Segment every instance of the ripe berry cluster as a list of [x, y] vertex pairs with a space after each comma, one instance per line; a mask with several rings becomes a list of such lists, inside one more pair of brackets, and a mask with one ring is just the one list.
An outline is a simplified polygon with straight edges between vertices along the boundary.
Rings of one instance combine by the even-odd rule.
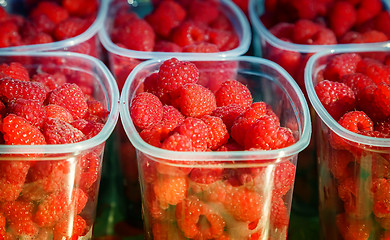
[[[187, 161], [149, 158], [146, 154], [139, 153], [139, 166], [143, 189], [143, 199], [145, 219], [150, 225], [149, 231], [156, 238], [167, 236], [172, 237], [196, 239], [261, 239], [265, 235], [286, 238], [289, 216], [289, 211], [284, 201], [293, 184], [295, 175], [295, 165], [288, 160], [274, 165], [261, 165], [264, 160], [242, 160], [243, 167], [237, 167], [234, 162], [220, 162], [211, 160]], [[129, 111], [133, 122], [143, 140], [153, 146], [172, 151], [199, 152], [224, 151], [263, 151], [284, 148], [295, 143], [293, 132], [288, 128], [280, 126], [279, 118], [266, 102], [253, 102], [251, 91], [232, 74], [212, 90], [203, 84], [209, 81], [200, 81], [202, 74], [194, 63], [181, 61], [174, 58], [164, 61], [157, 72], [152, 73], [146, 77], [136, 96], [132, 100]], [[236, 66], [232, 63], [221, 63], [221, 66]], [[267, 176], [267, 171], [273, 174]]]
[[[0, 158], [0, 239], [75, 239], [79, 236], [84, 236], [90, 229], [94, 218], [91, 214], [94, 210], [101, 157], [103, 147], [99, 146], [75, 156], [75, 154], [47, 154], [43, 153], [7, 154], [1, 154]], [[99, 133], [106, 121], [107, 111], [103, 104], [93, 98], [93, 85], [88, 87], [86, 83], [93, 84], [93, 78], [85, 73], [71, 70], [54, 68], [48, 64], [42, 64], [35, 68], [27, 68], [19, 62], [1, 63], [0, 71], [0, 143], [7, 145], [43, 145], [77, 143], [93, 137]]]
[[[332, 186], [328, 186], [338, 194], [341, 205], [335, 220], [330, 220], [336, 222], [340, 233], [344, 239], [367, 239], [371, 237], [385, 240], [389, 234], [388, 229], [390, 217], [390, 200], [389, 191], [390, 187], [389, 156], [389, 149], [365, 145], [349, 141], [329, 130], [329, 133], [321, 133], [325, 139], [319, 149], [328, 154], [323, 156], [323, 165], [333, 177]], [[317, 84], [315, 88], [316, 94], [326, 110], [340, 125], [349, 131], [369, 137], [382, 138], [390, 138], [390, 55], [385, 53], [370, 54], [344, 53], [330, 57], [325, 66], [317, 75]], [[333, 200], [324, 198], [324, 202]]]

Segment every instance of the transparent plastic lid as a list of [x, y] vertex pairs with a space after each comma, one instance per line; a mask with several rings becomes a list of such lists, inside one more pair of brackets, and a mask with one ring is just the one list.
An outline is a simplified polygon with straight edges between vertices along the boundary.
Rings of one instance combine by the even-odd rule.
[[[180, 58], [190, 56], [194, 59], [195, 58], [206, 59], [204, 58], [226, 57], [242, 55], [248, 51], [251, 41], [251, 31], [249, 23], [246, 17], [240, 8], [238, 8], [231, 0], [220, 0], [221, 4], [222, 10], [227, 16], [231, 22], [239, 38], [239, 46], [231, 50], [212, 53], [199, 53], [177, 52], [174, 53], [175, 57]], [[173, 52], [158, 52], [136, 51], [117, 46], [110, 38], [110, 31], [113, 18], [110, 14], [111, 4], [112, 0], [103, 1], [102, 7], [105, 15], [104, 25], [99, 32], [99, 37], [102, 44], [107, 50], [110, 53], [118, 55], [140, 59], [167, 58], [172, 56]], [[142, 1], [132, 5], [133, 9], [144, 8], [150, 10], [151, 1]]]
[[[306, 101], [302, 92], [298, 86], [288, 73], [278, 65], [268, 60], [255, 57], [245, 56], [240, 57], [235, 57], [224, 59], [211, 59], [207, 58], [206, 61], [236, 61], [242, 66], [255, 66], [264, 71], [252, 72], [243, 69], [243, 74], [252, 74], [257, 78], [262, 77], [266, 77], [282, 90], [288, 100], [290, 107], [298, 126], [298, 139], [295, 144], [285, 148], [275, 150], [263, 151], [241, 151], [219, 152], [179, 152], [166, 150], [152, 146], [142, 140], [133, 123], [129, 111], [130, 103], [135, 94], [136, 90], [134, 84], [138, 84], [135, 79], [138, 77], [145, 78], [150, 72], [157, 71], [163, 60], [148, 60], [138, 65], [129, 75], [122, 90], [120, 105], [120, 116], [125, 130], [130, 140], [136, 149], [153, 157], [171, 160], [200, 161], [223, 161], [232, 160], [236, 161], [253, 160], [265, 160], [269, 162], [281, 161], [281, 159], [292, 156], [297, 154], [307, 147], [310, 141], [311, 131], [311, 126], [309, 110]], [[201, 61], [198, 59], [195, 60], [191, 59], [192, 62]], [[274, 76], [271, 74], [278, 74]]]

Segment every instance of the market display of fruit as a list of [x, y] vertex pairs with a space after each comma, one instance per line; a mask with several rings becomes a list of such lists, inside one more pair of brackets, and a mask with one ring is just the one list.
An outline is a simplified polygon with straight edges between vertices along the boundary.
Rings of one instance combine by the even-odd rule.
[[[319, 154], [320, 178], [320, 211], [322, 231], [326, 239], [386, 239], [388, 235], [389, 203], [388, 189], [389, 133], [389, 118], [388, 105], [390, 70], [389, 60], [390, 54], [387, 50], [380, 52], [349, 52], [326, 55], [316, 60], [323, 63], [313, 68], [314, 91], [308, 90], [312, 101], [315, 93], [319, 101], [330, 116], [326, 117], [320, 115], [322, 122], [317, 131], [322, 143], [317, 145]], [[332, 119], [341, 127], [342, 131], [334, 131], [334, 124], [329, 123]], [[352, 139], [346, 134], [351, 133], [359, 134]], [[381, 146], [375, 140], [382, 141]], [[314, 108], [319, 111], [318, 104]]]

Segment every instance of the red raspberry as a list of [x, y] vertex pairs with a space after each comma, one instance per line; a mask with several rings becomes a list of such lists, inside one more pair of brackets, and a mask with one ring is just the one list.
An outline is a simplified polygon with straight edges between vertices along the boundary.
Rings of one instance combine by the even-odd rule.
[[258, 148], [264, 150], [270, 150], [282, 148], [287, 147], [295, 143], [295, 140], [291, 130], [287, 128], [281, 127], [276, 123], [273, 117], [269, 116], [264, 116], [255, 121], [247, 132], [244, 146], [247, 149], [254, 148]]
[[178, 107], [183, 115], [190, 117], [201, 117], [205, 115], [211, 114], [216, 108], [216, 98], [212, 92], [208, 89], [202, 86], [195, 83], [190, 83], [184, 85], [179, 91]]
[[278, 197], [273, 197], [272, 199], [272, 203], [270, 217], [272, 223], [275, 228], [279, 228], [281, 229], [287, 227], [288, 227], [289, 221], [289, 213], [282, 198]]
[[88, 110], [88, 106], [86, 98], [84, 94], [79, 86], [73, 83], [65, 83], [51, 92], [48, 98], [48, 104], [56, 104], [60, 106], [64, 107], [69, 111], [70, 111], [74, 119], [78, 119], [84, 117]]
[[346, 1], [338, 1], [340, 2], [335, 2], [332, 8], [330, 9], [329, 14], [329, 24], [331, 28], [334, 32], [337, 37], [339, 37], [343, 35], [353, 27], [355, 23], [357, 18], [357, 14], [353, 5], [353, 4], [350, 3]]
[[127, 48], [132, 50], [141, 51], [152, 51], [154, 48], [155, 37], [156, 37], [153, 29], [146, 20], [136, 18], [126, 24], [119, 27], [113, 29], [111, 34], [112, 40], [116, 43], [122, 44]]
[[[71, 219], [66, 218], [56, 224], [53, 230], [53, 240], [57, 240], [68, 239], [70, 240], [77, 239], [80, 237], [85, 235], [85, 233], [87, 225], [86, 221], [80, 216], [76, 215], [73, 220]], [[68, 235], [71, 234], [71, 236]]]
[[333, 118], [337, 120], [346, 112], [353, 110], [356, 105], [356, 101], [354, 92], [348, 86], [343, 83], [339, 82], [334, 82], [325, 80], [318, 83], [315, 87], [315, 91], [320, 101], [324, 107]]
[[[287, 71], [290, 75], [294, 76], [302, 63], [302, 55], [300, 52], [292, 51], [284, 50], [286, 49], [271, 48], [271, 50], [269, 54], [269, 59], [277, 63]], [[297, 83], [301, 85], [299, 86], [304, 86], [304, 82], [297, 81]]]
[[82, 212], [86, 205], [88, 201], [88, 196], [83, 190], [79, 188], [75, 188], [72, 193], [72, 204], [74, 204], [75, 210], [76, 213], [79, 214]]
[[336, 224], [339, 230], [344, 239], [353, 239], [358, 240], [369, 239], [369, 237], [373, 227], [371, 221], [357, 219], [355, 218], [350, 218], [345, 214], [338, 214], [336, 217]]
[[382, 178], [375, 181], [373, 188], [374, 197], [373, 212], [376, 216], [380, 218], [389, 217], [390, 215], [390, 206], [388, 202], [389, 202], [390, 196], [390, 183], [387, 179], [383, 178]]
[[266, 114], [267, 112], [267, 104], [263, 102], [256, 102], [251, 105], [249, 109], [248, 109], [240, 116], [236, 118], [232, 126], [231, 131], [231, 137], [238, 143], [244, 146], [244, 142], [246, 137], [247, 132], [255, 121]]
[[205, 163], [201, 162], [197, 164], [202, 165], [206, 165], [206, 167], [202, 168], [202, 166], [198, 168], [193, 168], [189, 174], [189, 178], [194, 182], [201, 184], [211, 184], [217, 181], [222, 179], [223, 175], [223, 168], [216, 163], [206, 162], [208, 163]]
[[351, 73], [353, 74], [348, 74], [341, 77], [340, 82], [344, 83], [346, 85], [351, 88], [357, 98], [359, 99], [359, 95], [363, 92], [365, 88], [369, 86], [374, 84], [374, 83], [371, 78], [370, 79], [367, 75], [360, 73]]
[[192, 142], [190, 138], [184, 135], [180, 135], [179, 133], [174, 133], [164, 140], [162, 144], [161, 143], [161, 148], [174, 151], [189, 151], [189, 152], [193, 150], [192, 146]]
[[176, 176], [161, 175], [154, 183], [153, 188], [157, 199], [161, 202], [166, 204], [175, 205], [179, 203], [184, 200], [187, 195], [188, 187], [188, 182], [187, 177], [183, 176]]
[[53, 34], [54, 34], [55, 39], [59, 41], [62, 40], [77, 36], [79, 35], [88, 29], [89, 25], [89, 23], [84, 19], [79, 18], [75, 17], [71, 17], [59, 23], [55, 29]]
[[38, 73], [32, 76], [31, 81], [35, 82], [39, 82], [45, 85], [48, 89], [49, 90], [53, 90], [67, 82], [65, 75], [59, 72], [52, 74], [51, 74], [43, 72], [42, 73]]
[[390, 119], [388, 119], [377, 123], [375, 126], [375, 130], [380, 132], [384, 135], [390, 136]]
[[371, 58], [364, 58], [358, 63], [357, 68], [357, 72], [359, 72], [366, 75], [372, 79], [376, 84], [379, 84], [383, 82], [387, 84], [390, 84], [390, 68], [379, 61]]
[[79, 119], [75, 121], [73, 121], [71, 125], [79, 130], [85, 135], [85, 139], [89, 139], [95, 136], [100, 133], [104, 126], [104, 124], [93, 120], [87, 120], [85, 124], [83, 123], [80, 125], [77, 124], [79, 120], [80, 122], [85, 119]]
[[182, 47], [189, 45], [196, 44], [202, 42], [205, 38], [205, 34], [204, 29], [199, 26], [195, 23], [190, 21], [185, 21], [187, 22], [184, 22], [180, 25], [172, 30], [171, 40], [175, 43]]
[[357, 71], [357, 66], [361, 59], [360, 55], [355, 53], [342, 53], [344, 54], [337, 55], [330, 59], [324, 70], [324, 77], [326, 80], [335, 81], [339, 81], [339, 80], [342, 76], [347, 74], [354, 73]]
[[[287, 41], [285, 40], [289, 40], [293, 41], [294, 32], [295, 26], [294, 24], [285, 22], [280, 22], [282, 23], [278, 23], [271, 28], [269, 29], [270, 33], [277, 37], [277, 38]], [[297, 36], [298, 38], [302, 38], [298, 35]]]
[[43, 14], [45, 15], [52, 21], [56, 24], [58, 24], [63, 21], [67, 19], [69, 16], [69, 14], [67, 10], [61, 6], [54, 2], [44, 1], [42, 1], [38, 3], [38, 5], [30, 12], [30, 17], [32, 17]]
[[298, 21], [297, 21], [294, 28], [294, 32], [293, 39], [295, 43], [304, 44], [315, 45], [336, 44], [337, 40], [335, 34], [331, 30], [313, 22], [309, 20], [303, 19]]
[[388, 40], [388, 37], [382, 32], [374, 30], [370, 30], [360, 34], [359, 34], [352, 40], [346, 43], [368, 43], [383, 42]]
[[203, 122], [204, 122], [208, 125], [210, 129], [208, 147], [209, 149], [214, 150], [218, 148], [224, 144], [226, 144], [229, 138], [229, 134], [225, 124], [223, 122], [221, 118], [213, 116], [207, 115], [206, 115], [201, 118]]
[[80, 16], [85, 16], [90, 15], [96, 13], [98, 8], [99, 2], [96, 0], [76, 0], [78, 1], [72, 0], [62, 0], [62, 5], [71, 15]]
[[38, 233], [39, 229], [37, 225], [32, 220], [33, 215], [34, 207], [33, 203], [31, 203], [20, 201], [15, 201], [13, 202], [7, 202], [2, 205], [2, 211], [9, 224], [8, 228], [13, 230], [16, 235], [28, 237], [32, 238]]
[[158, 6], [153, 12], [145, 17], [145, 20], [149, 23], [156, 33], [164, 37], [168, 37], [172, 29], [180, 25], [180, 23], [184, 20], [186, 16], [186, 12], [184, 8], [179, 4], [174, 1], [162, 1]]
[[352, 174], [350, 171], [349, 165], [350, 165], [355, 162], [355, 160], [352, 154], [348, 151], [339, 150], [335, 150], [330, 152], [331, 153], [329, 159], [328, 168], [329, 166], [330, 171], [336, 179], [340, 181], [348, 177]]
[[218, 107], [224, 106], [232, 104], [237, 104], [246, 109], [252, 104], [252, 96], [249, 90], [246, 86], [239, 82], [235, 80], [231, 79], [224, 82], [219, 89], [215, 94], [216, 101]]
[[363, 23], [373, 18], [378, 14], [379, 14], [382, 9], [382, 2], [379, 0], [361, 0], [359, 4], [359, 6], [357, 10], [357, 15], [356, 24], [358, 25]]
[[218, 151], [244, 151], [244, 150], [243, 146], [242, 146], [230, 138], [228, 142], [217, 149], [215, 150]]
[[43, 134], [39, 130], [39, 129], [32, 125], [24, 118], [13, 114], [9, 114], [8, 116], [3, 119], [2, 127], [1, 131], [4, 135], [5, 144], [12, 145], [39, 145], [46, 144], [45, 138]]
[[16, 46], [21, 45], [22, 41], [21, 37], [18, 32], [18, 25], [11, 21], [5, 21], [0, 23], [0, 32], [2, 32], [2, 34], [0, 37], [0, 48], [7, 47]]
[[0, 78], [0, 96], [5, 98], [9, 100], [20, 98], [31, 100], [38, 100], [42, 103], [46, 98], [47, 93], [45, 88], [43, 84], [35, 82], [29, 82], [11, 79], [12, 78]]
[[78, 185], [80, 189], [81, 189], [85, 192], [89, 192], [90, 189], [97, 180], [98, 180], [100, 172], [101, 164], [101, 158], [94, 152], [88, 152], [80, 157], [79, 162], [79, 173], [75, 175], [77, 175], [76, 182], [78, 182]]
[[192, 142], [193, 150], [196, 151], [206, 151], [207, 149], [209, 138], [209, 133], [210, 129], [208, 125], [206, 124], [201, 120], [197, 118], [195, 118], [189, 117], [185, 119], [183, 123], [176, 128], [175, 131], [182, 135], [184, 135], [190, 138]]
[[146, 142], [151, 145], [157, 147], [161, 147], [161, 143], [167, 138], [170, 132], [167, 128], [165, 128], [162, 124], [158, 123], [142, 130], [140, 133], [140, 137]]
[[25, 185], [24, 186], [24, 182], [18, 183], [11, 183], [7, 180], [4, 178], [0, 178], [0, 201], [5, 202], [12, 202], [19, 198], [22, 191]]
[[22, 81], [30, 81], [29, 74], [27, 70], [23, 65], [18, 62], [11, 62], [9, 65], [5, 63], [1, 64], [0, 67], [0, 76], [6, 77], [5, 76], [12, 78], [13, 79], [14, 79]]
[[197, 68], [193, 63], [180, 61], [175, 58], [171, 58], [173, 59], [165, 60], [159, 69], [158, 76], [158, 84], [164, 93], [173, 93], [179, 89], [187, 83], [196, 83], [199, 78], [199, 72]]
[[152, 230], [153, 235], [153, 239], [158, 240], [181, 239], [185, 238], [184, 237], [182, 233], [176, 226], [171, 224], [167, 222], [162, 221], [158, 221], [158, 222], [153, 223]]
[[231, 50], [239, 46], [239, 40], [235, 32], [222, 30], [214, 29], [212, 29], [207, 32], [208, 39], [207, 41], [213, 44], [215, 44], [220, 51], [226, 51]]
[[198, 83], [210, 89], [214, 93], [221, 87], [222, 83], [226, 81], [226, 79], [233, 79], [236, 77], [237, 65], [237, 61], [222, 61], [218, 62], [204, 61], [197, 61], [193, 63], [195, 63], [199, 70], [199, 79]]
[[122, 27], [122, 26], [127, 24], [132, 21], [138, 19], [140, 19], [136, 12], [132, 12], [134, 11], [129, 12], [128, 9], [119, 9], [115, 17], [114, 18], [113, 26], [116, 28], [117, 27]]
[[6, 221], [5, 217], [1, 214], [0, 215], [0, 238], [5, 239], [5, 235], [6, 231], [5, 226], [6, 228]]
[[168, 130], [169, 131], [171, 131], [178, 126], [183, 123], [185, 118], [177, 109], [172, 106], [166, 105], [164, 105], [163, 108], [163, 116], [161, 122], [162, 126]]
[[27, 38], [29, 37], [33, 37], [39, 34], [39, 33], [43, 33], [51, 35], [57, 24], [52, 21], [46, 14], [42, 13], [31, 16], [28, 19], [32, 21], [26, 21], [23, 26], [22, 33], [23, 36]]
[[0, 179], [4, 179], [5, 181], [9, 183], [16, 184], [24, 183], [26, 178], [26, 176], [30, 167], [30, 162], [16, 161], [3, 161], [1, 162], [0, 163]]
[[236, 118], [242, 114], [246, 110], [241, 106], [236, 104], [233, 104], [229, 105], [218, 107], [212, 112], [212, 116], [215, 116], [221, 118], [226, 126], [227, 129], [230, 133], [230, 130]]
[[32, 125], [36, 127], [41, 128], [46, 118], [46, 115], [45, 108], [42, 102], [35, 100], [28, 100], [20, 98], [13, 101], [11, 101], [8, 105], [8, 113], [11, 113], [24, 118]]
[[[185, 237], [189, 238], [200, 239], [215, 239], [222, 235], [224, 231], [225, 223], [224, 219], [205, 204], [201, 201], [195, 197], [191, 197], [186, 199], [177, 205], [175, 210], [177, 223], [179, 227], [183, 232]], [[206, 221], [202, 222], [202, 217], [204, 217]]]
[[[283, 197], [290, 190], [293, 185], [295, 178], [296, 166], [292, 163], [289, 161], [285, 161], [281, 163], [279, 163], [275, 166], [274, 175], [274, 177], [273, 196], [279, 197]], [[253, 171], [256, 171], [256, 169], [253, 169]]]
[[50, 43], [54, 42], [54, 40], [51, 35], [50, 35], [46, 33], [40, 32], [42, 33], [37, 33], [36, 35], [28, 37], [25, 40], [25, 44], [28, 45], [41, 44]]
[[130, 109], [130, 114], [134, 123], [138, 128], [143, 129], [150, 127], [155, 124], [159, 123], [163, 117], [163, 107], [161, 101], [154, 95], [150, 93], [144, 92], [138, 94], [132, 101]]
[[154, 52], [181, 52], [182, 50], [182, 48], [178, 45], [175, 43], [168, 41], [161, 40], [157, 40], [154, 47]]
[[219, 52], [219, 50], [218, 46], [212, 43], [200, 42], [202, 43], [188, 45], [183, 47], [182, 51], [185, 52], [203, 53], [212, 53]]
[[224, 30], [233, 31], [234, 29], [232, 24], [228, 17], [223, 14], [219, 14], [217, 18], [212, 22], [211, 22], [209, 26], [215, 29]]
[[390, 86], [387, 84], [383, 82], [379, 84], [378, 83], [377, 88], [374, 93], [374, 98], [377, 105], [381, 111], [383, 115], [387, 117], [390, 116]]
[[388, 27], [390, 23], [390, 14], [388, 11], [384, 10], [382, 12], [378, 14], [375, 18], [375, 28], [379, 31], [384, 33], [388, 36], [386, 37], [390, 37], [390, 31]]
[[191, 1], [188, 10], [188, 17], [195, 22], [203, 23], [204, 24], [208, 24], [215, 20], [218, 17], [219, 13], [219, 2], [217, 1], [197, 0], [193, 0], [195, 1]]
[[73, 122], [73, 117], [71, 113], [65, 108], [61, 106], [54, 104], [49, 104], [44, 107], [46, 112], [46, 117], [49, 118], [56, 118], [62, 121], [69, 123]]
[[68, 123], [58, 119], [48, 119], [44, 126], [43, 131], [46, 141], [49, 144], [61, 144], [76, 143], [82, 141], [86, 139], [85, 135], [79, 130]]
[[45, 227], [49, 227], [53, 226], [68, 212], [70, 203], [68, 197], [66, 193], [61, 192], [59, 193], [55, 193], [51, 194], [43, 201], [38, 205], [34, 217], [33, 215], [33, 220], [40, 226]]

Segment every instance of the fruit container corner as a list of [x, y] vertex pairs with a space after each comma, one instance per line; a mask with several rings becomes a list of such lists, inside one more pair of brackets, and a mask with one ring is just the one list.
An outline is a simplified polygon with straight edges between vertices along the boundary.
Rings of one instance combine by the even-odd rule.
[[[105, 15], [104, 9], [102, 6], [105, 1], [98, 0], [98, 4], [96, 12], [93, 17], [93, 21], [86, 30], [76, 36], [60, 40], [53, 39], [55, 40], [53, 42], [36, 44], [24, 44], [16, 46], [2, 47], [0, 51], [34, 52], [39, 51], [67, 51], [85, 54], [104, 60], [104, 53], [97, 33], [103, 24]], [[4, 1], [0, 6], [4, 8], [7, 13], [14, 15], [16, 19], [21, 16], [24, 18], [28, 16], [35, 6], [36, 1], [27, 2], [26, 0], [12, 0], [8, 1]], [[26, 28], [22, 25], [19, 30]], [[69, 14], [70, 17], [74, 16]]]
[[[297, 142], [289, 147], [269, 151], [185, 152], [171, 151], [154, 147], [142, 140], [130, 116], [129, 109], [136, 94], [141, 91], [144, 79], [151, 73], [158, 71], [163, 60], [148, 60], [138, 65], [130, 74], [124, 86], [121, 96], [120, 114], [124, 128], [129, 139], [136, 149], [143, 203], [143, 216], [146, 240], [160, 234], [167, 234], [172, 237], [187, 237], [191, 238], [205, 234], [211, 238], [227, 236], [237, 239], [253, 237], [280, 239], [286, 239], [296, 165], [299, 153], [309, 144], [311, 132], [310, 114], [304, 97], [298, 86], [288, 74], [278, 65], [270, 61], [254, 57], [233, 57], [226, 59], [206, 59], [207, 63], [213, 62], [213, 66], [220, 64], [231, 66], [225, 70], [235, 74], [230, 76], [246, 84], [251, 92], [255, 101], [263, 101], [269, 104], [279, 118], [281, 126], [288, 126], [293, 132]], [[166, 205], [164, 197], [170, 195], [167, 184], [171, 181], [184, 193], [185, 197], [181, 198], [176, 202]], [[196, 182], [190, 175], [195, 172], [218, 176], [215, 180], [205, 184]], [[247, 177], [248, 183], [235, 185], [234, 183], [238, 175]], [[278, 192], [279, 181], [289, 182], [281, 195], [274, 192]], [[186, 219], [196, 232], [188, 231]], [[196, 213], [193, 219], [191, 211], [200, 210], [200, 217]], [[242, 203], [246, 197], [252, 199], [246, 204]], [[208, 73], [215, 72], [217, 68], [210, 68]], [[228, 196], [223, 194], [232, 194], [225, 198], [218, 196]], [[242, 206], [232, 206], [241, 202]], [[189, 206], [201, 207], [197, 210]], [[280, 172], [289, 173], [280, 176]], [[260, 174], [254, 174], [258, 169]], [[196, 59], [193, 63], [198, 64]], [[236, 196], [237, 202], [233, 200]]]
[[[10, 114], [2, 118], [3, 126], [3, 136], [8, 136], [0, 146], [0, 194], [1, 211], [0, 216], [3, 225], [0, 229], [0, 238], [5, 236], [9, 239], [17, 239], [26, 238], [47, 240], [69, 238], [92, 239], [92, 231], [95, 218], [105, 142], [112, 132], [117, 122], [119, 115], [119, 92], [115, 80], [106, 66], [98, 59], [82, 54], [67, 52], [0, 52], [0, 64], [18, 62], [26, 68], [30, 77], [41, 74], [43, 70], [48, 74], [62, 74], [65, 78], [67, 83], [77, 84], [89, 94], [89, 99], [99, 103], [105, 113], [101, 117], [104, 124], [100, 130], [85, 140], [64, 144], [53, 144], [42, 143], [34, 145], [4, 145], [5, 141], [20, 141], [10, 139], [13, 133], [17, 134], [18, 131], [12, 130], [12, 118], [25, 128], [30, 129], [27, 123], [23, 123], [22, 117]], [[5, 77], [1, 78], [2, 84], [13, 83], [22, 81]], [[30, 135], [19, 136], [21, 142]], [[76, 83], [75, 79], [81, 80], [82, 84]], [[63, 127], [71, 125], [65, 122]], [[92, 123], [94, 117], [90, 114]], [[5, 124], [10, 127], [5, 130]], [[56, 135], [55, 129], [51, 134]], [[7, 94], [4, 89], [2, 94]]]
[[[323, 51], [314, 55], [308, 62], [305, 72], [305, 82], [309, 99], [315, 111], [317, 119], [315, 129], [317, 136], [317, 145], [319, 176], [319, 207], [320, 233], [321, 239], [355, 239], [359, 238], [384, 239], [388, 236], [388, 213], [386, 208], [389, 198], [387, 189], [388, 183], [388, 158], [390, 151], [390, 139], [384, 135], [386, 127], [386, 120], [379, 120], [384, 118], [383, 111], [378, 109], [378, 104], [384, 104], [383, 101], [372, 100], [368, 102], [367, 96], [376, 97], [371, 94], [356, 96], [356, 99], [360, 98], [365, 100], [357, 102], [356, 110], [352, 109], [348, 110], [345, 106], [338, 109], [345, 109], [341, 112], [332, 110], [330, 106], [321, 103], [316, 88], [325, 79], [321, 77], [332, 59], [345, 54], [356, 54], [365, 59], [373, 59], [377, 63], [383, 62], [390, 52], [389, 48], [382, 48], [362, 47], [358, 49], [340, 48], [329, 51]], [[365, 134], [359, 130], [348, 128], [340, 119], [348, 119], [348, 115], [355, 113], [365, 116], [359, 119], [372, 119], [371, 130], [369, 126]], [[352, 88], [357, 95], [362, 93], [356, 88]], [[363, 75], [367, 73], [355, 73], [354, 69], [349, 75], [359, 74]], [[372, 80], [370, 84], [360, 86], [370, 88]], [[346, 83], [343, 79], [339, 84]], [[327, 80], [329, 84], [334, 80]], [[376, 95], [380, 95], [377, 91]]]

